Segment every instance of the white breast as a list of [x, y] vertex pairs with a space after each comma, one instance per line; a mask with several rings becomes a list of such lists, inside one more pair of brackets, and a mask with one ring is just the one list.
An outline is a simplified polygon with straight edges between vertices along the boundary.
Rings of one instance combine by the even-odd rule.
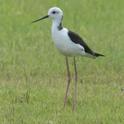
[[60, 31], [56, 28], [52, 27], [52, 37], [56, 47], [57, 47], [57, 48], [62, 54], [72, 56], [77, 55], [81, 55], [85, 54], [84, 49], [83, 47], [78, 44], [73, 43], [70, 39], [68, 35], [68, 30], [65, 28], [64, 28], [61, 30]]

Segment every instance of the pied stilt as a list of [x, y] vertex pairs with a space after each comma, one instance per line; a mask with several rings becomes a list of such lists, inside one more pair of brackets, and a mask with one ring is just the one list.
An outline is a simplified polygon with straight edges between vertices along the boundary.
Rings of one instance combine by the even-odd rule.
[[64, 108], [67, 102], [67, 98], [70, 84], [70, 73], [68, 59], [69, 56], [73, 56], [74, 57], [74, 61], [75, 79], [74, 93], [73, 104], [73, 110], [77, 109], [76, 108], [77, 94], [77, 70], [75, 56], [79, 56], [77, 55], [84, 56], [94, 58], [101, 56], [105, 56], [104, 55], [97, 53], [90, 49], [89, 47], [84, 41], [78, 34], [73, 32], [62, 26], [63, 12], [60, 8], [56, 7], [53, 7], [48, 10], [48, 14], [45, 16], [34, 21], [32, 22], [34, 23], [36, 22], [47, 18], [51, 18], [52, 20], [52, 36], [54, 43], [56, 47], [60, 52], [61, 53], [65, 56], [67, 69], [67, 84], [66, 91], [64, 99]]

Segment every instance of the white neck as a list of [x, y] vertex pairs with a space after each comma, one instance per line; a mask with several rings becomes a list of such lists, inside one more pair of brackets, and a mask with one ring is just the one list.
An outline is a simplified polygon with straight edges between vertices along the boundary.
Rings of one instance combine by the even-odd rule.
[[55, 30], [53, 31], [57, 30], [61, 30], [62, 28], [62, 18], [56, 18], [52, 20], [52, 31]]
[[57, 20], [53, 20], [52, 23], [52, 27], [56, 28], [60, 25], [61, 21], [62, 20], [55, 19]]

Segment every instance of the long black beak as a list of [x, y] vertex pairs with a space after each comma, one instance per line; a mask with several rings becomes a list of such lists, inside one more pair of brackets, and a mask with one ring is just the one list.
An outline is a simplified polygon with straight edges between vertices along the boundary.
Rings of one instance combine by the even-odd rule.
[[50, 16], [47, 15], [34, 21], [31, 23], [34, 23], [47, 18]]

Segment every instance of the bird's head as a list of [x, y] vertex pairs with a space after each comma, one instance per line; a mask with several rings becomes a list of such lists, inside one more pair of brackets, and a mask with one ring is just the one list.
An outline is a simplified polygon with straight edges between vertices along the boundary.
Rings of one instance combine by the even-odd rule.
[[54, 7], [50, 8], [48, 12], [48, 16], [53, 19], [61, 19], [63, 15], [63, 11], [59, 8], [57, 7]]
[[48, 10], [48, 14], [47, 15], [40, 18], [32, 22], [34, 23], [41, 20], [48, 18], [51, 18], [53, 20], [61, 20], [63, 16], [63, 12], [60, 8], [56, 7], [53, 7]]

